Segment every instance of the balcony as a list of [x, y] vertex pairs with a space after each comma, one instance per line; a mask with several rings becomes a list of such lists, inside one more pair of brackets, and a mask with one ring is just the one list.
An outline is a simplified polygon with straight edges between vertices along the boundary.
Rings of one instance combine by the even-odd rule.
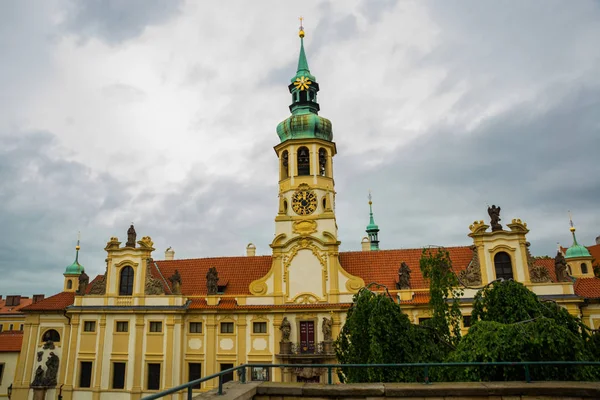
[[280, 343], [280, 352], [276, 356], [281, 359], [287, 360], [292, 359], [314, 359], [335, 358], [335, 352], [333, 348], [333, 341], [323, 341], [315, 344], [295, 343], [287, 342], [289, 343]]

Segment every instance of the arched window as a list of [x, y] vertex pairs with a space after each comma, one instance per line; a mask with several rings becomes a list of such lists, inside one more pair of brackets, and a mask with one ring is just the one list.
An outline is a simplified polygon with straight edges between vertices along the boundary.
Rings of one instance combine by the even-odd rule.
[[72, 281], [70, 278], [67, 282], [67, 289], [72, 289]]
[[42, 337], [42, 342], [52, 341], [53, 342], [60, 342], [60, 337], [59, 333], [55, 330], [54, 329], [50, 329], [45, 332]]
[[310, 159], [309, 150], [305, 147], [300, 147], [298, 150], [297, 156], [298, 176], [306, 175], [310, 175]]
[[129, 266], [125, 266], [121, 271], [120, 278], [119, 291], [119, 295], [132, 295], [133, 290], [134, 274], [133, 268]]
[[281, 178], [284, 179], [289, 177], [289, 172], [288, 174], [289, 168], [289, 154], [287, 150], [286, 150], [282, 153], [281, 160]]
[[496, 278], [513, 279], [512, 265], [510, 257], [506, 252], [500, 252], [495, 255], [494, 259]]
[[320, 148], [319, 151], [319, 172], [321, 176], [326, 176], [327, 172], [326, 170], [327, 164], [327, 152], [324, 148]]
[[584, 263], [582, 263], [581, 266], [581, 270], [582, 274], [587, 274], [588, 272], [588, 268], [586, 264]]

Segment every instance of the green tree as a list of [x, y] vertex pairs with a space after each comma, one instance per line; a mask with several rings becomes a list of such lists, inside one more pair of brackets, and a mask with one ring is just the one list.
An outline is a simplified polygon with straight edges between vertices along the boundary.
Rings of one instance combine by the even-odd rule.
[[430, 327], [439, 335], [440, 339], [454, 346], [459, 342], [461, 337], [460, 326], [462, 315], [460, 308], [460, 297], [464, 294], [456, 275], [452, 269], [452, 263], [448, 251], [439, 247], [435, 253], [430, 249], [424, 249], [420, 261], [420, 268], [424, 278], [429, 279], [430, 309], [433, 317], [425, 323]]

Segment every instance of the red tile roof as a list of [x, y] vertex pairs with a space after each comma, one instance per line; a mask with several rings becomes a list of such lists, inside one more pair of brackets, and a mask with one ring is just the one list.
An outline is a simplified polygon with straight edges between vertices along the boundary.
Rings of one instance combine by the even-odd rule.
[[218, 305], [212, 305], [214, 306], [207, 305], [206, 298], [192, 298], [189, 309], [195, 309], [244, 310], [254, 310], [277, 309], [307, 309], [340, 308], [349, 308], [352, 303], [325, 303], [303, 304], [264, 305], [238, 305], [236, 300], [232, 298], [222, 298]]
[[75, 292], [62, 292], [52, 296], [44, 299], [34, 304], [32, 304], [22, 309], [22, 311], [57, 311], [64, 310], [68, 306], [74, 303]]
[[581, 278], [577, 279], [574, 286], [574, 290], [576, 294], [582, 297], [589, 298], [600, 298], [600, 278]]
[[0, 332], [0, 352], [20, 352], [23, 338], [23, 331], [12, 331], [8, 331]]
[[206, 276], [209, 268], [215, 267], [219, 277], [219, 285], [226, 285], [225, 294], [242, 295], [250, 295], [249, 286], [251, 282], [266, 275], [271, 267], [272, 256], [241, 256], [239, 257], [226, 257], [155, 261], [160, 273], [156, 270], [156, 266], [152, 266], [152, 273], [155, 278], [160, 280], [166, 288], [167, 293], [171, 292], [165, 281], [170, 285], [169, 277], [173, 275], [177, 268], [181, 277], [182, 285], [181, 290], [184, 295], [207, 295]]
[[[340, 253], [340, 262], [343, 268], [348, 272], [353, 275], [361, 277], [367, 285], [373, 282], [384, 285], [390, 290], [395, 289], [395, 284], [397, 281], [399, 267], [403, 261], [411, 268], [410, 281], [412, 289], [423, 289], [428, 288], [428, 283], [423, 277], [420, 270], [419, 261], [422, 255], [423, 249], [400, 249], [398, 250], [385, 250], [358, 252], [344, 252]], [[465, 269], [473, 258], [473, 252], [469, 247], [466, 246], [462, 247], [450, 247], [446, 249], [450, 254], [453, 269], [456, 274]], [[438, 250], [432, 249], [433, 253]]]
[[592, 246], [588, 246], [587, 248], [593, 258], [595, 259], [593, 263], [594, 266], [600, 266], [600, 244], [597, 244]]
[[20, 313], [20, 310], [29, 305], [34, 301], [30, 298], [26, 297], [21, 297], [20, 302], [20, 304], [16, 306], [6, 306], [6, 298], [1, 299], [0, 302], [0, 314], [7, 314]]
[[536, 259], [534, 262], [534, 266], [541, 266], [547, 269], [549, 275], [553, 283], [557, 281], [556, 277], [555, 266], [555, 261], [552, 257], [548, 259]]

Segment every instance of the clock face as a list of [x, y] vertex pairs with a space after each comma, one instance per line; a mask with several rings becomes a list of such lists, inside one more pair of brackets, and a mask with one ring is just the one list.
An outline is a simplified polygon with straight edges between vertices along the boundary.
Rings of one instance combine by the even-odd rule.
[[316, 210], [317, 206], [317, 196], [313, 191], [309, 190], [298, 190], [293, 194], [292, 199], [292, 207], [293, 211], [300, 215], [307, 215], [311, 214]]

